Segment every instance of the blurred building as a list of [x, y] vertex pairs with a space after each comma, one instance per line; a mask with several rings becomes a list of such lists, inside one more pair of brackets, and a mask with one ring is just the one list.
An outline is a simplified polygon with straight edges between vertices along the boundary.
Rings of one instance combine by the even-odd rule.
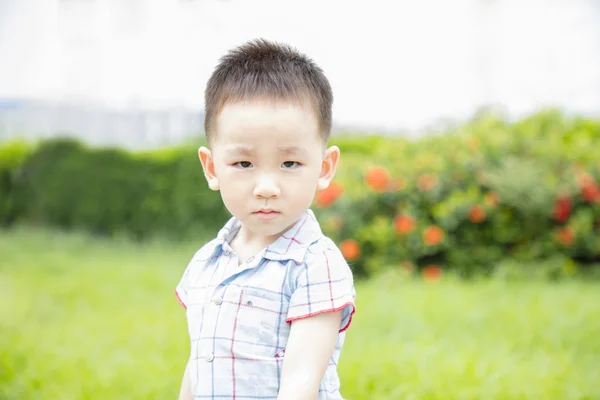
[[143, 108], [139, 107], [113, 107], [92, 101], [44, 100], [28, 98], [30, 99], [0, 99], [0, 141], [16, 138], [31, 140], [61, 136], [67, 136], [80, 139], [91, 145], [100, 146], [117, 146], [133, 149], [147, 149], [179, 144], [183, 141], [196, 140], [202, 136], [204, 116], [201, 110], [182, 107]]
[[22, 135], [50, 136], [67, 130], [91, 143], [149, 147], [176, 142], [202, 131], [203, 86], [219, 57], [230, 47], [257, 36], [290, 42], [313, 57], [329, 75], [336, 97], [334, 116], [338, 127], [365, 130], [404, 131], [417, 130], [440, 119], [467, 119], [481, 106], [500, 105], [515, 118], [545, 106], [558, 106], [568, 111], [598, 115], [600, 108], [600, 3], [596, 0], [474, 0], [374, 1], [310, 0], [287, 2], [270, 0], [0, 0], [0, 140]]

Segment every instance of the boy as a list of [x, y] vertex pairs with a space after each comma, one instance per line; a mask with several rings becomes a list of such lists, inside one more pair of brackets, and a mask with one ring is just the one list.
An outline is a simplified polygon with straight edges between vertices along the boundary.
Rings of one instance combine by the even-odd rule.
[[345, 334], [355, 310], [353, 278], [350, 269], [334, 243], [323, 235], [310, 207], [316, 190], [326, 189], [333, 178], [341, 151], [335, 146], [326, 148], [331, 129], [332, 100], [331, 88], [321, 69], [306, 57], [288, 46], [257, 39], [236, 48], [223, 57], [208, 81], [205, 93], [206, 109], [205, 129], [209, 148], [200, 147], [199, 156], [209, 187], [221, 194], [224, 204], [232, 216], [215, 238], [200, 249], [190, 261], [175, 292], [186, 310], [191, 351], [182, 383], [180, 399], [252, 399], [305, 400], [342, 399], [336, 369]]

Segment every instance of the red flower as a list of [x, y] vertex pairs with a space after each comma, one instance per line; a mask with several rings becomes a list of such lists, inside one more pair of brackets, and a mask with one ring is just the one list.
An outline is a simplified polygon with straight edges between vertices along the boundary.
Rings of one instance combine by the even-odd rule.
[[373, 189], [379, 192], [382, 192], [388, 189], [390, 180], [389, 172], [386, 168], [379, 166], [373, 166], [368, 168], [366, 174], [365, 178], [368, 185]]
[[444, 230], [437, 226], [433, 225], [426, 228], [423, 233], [423, 239], [424, 243], [431, 246], [436, 245], [442, 242], [445, 236]]
[[342, 186], [337, 183], [332, 181], [327, 188], [317, 193], [315, 201], [318, 206], [323, 207], [328, 207], [332, 205], [342, 194], [344, 190]]
[[438, 177], [434, 174], [421, 174], [417, 179], [417, 184], [418, 188], [422, 191], [428, 191], [432, 189], [436, 186], [438, 182]]
[[597, 199], [600, 195], [600, 189], [594, 179], [591, 175], [585, 172], [580, 172], [577, 178], [580, 189], [583, 197], [587, 202], [591, 203]]
[[571, 214], [572, 208], [572, 203], [570, 199], [566, 196], [560, 196], [557, 200], [554, 207], [553, 216], [556, 221], [560, 223], [566, 222], [569, 218]]
[[394, 228], [397, 233], [403, 234], [407, 234], [414, 230], [416, 224], [415, 219], [409, 216], [405, 215], [400, 215], [394, 218]]
[[352, 260], [357, 259], [360, 255], [360, 246], [356, 240], [348, 239], [341, 242], [339, 247], [342, 254], [347, 260]]
[[582, 195], [585, 200], [590, 203], [591, 203], [599, 198], [600, 198], [600, 189], [594, 182], [586, 185], [582, 187]]
[[571, 228], [567, 227], [563, 227], [558, 230], [556, 236], [556, 240], [563, 245], [568, 247], [572, 245], [575, 239], [575, 234]]
[[469, 218], [472, 223], [479, 223], [483, 222], [486, 218], [486, 212], [484, 208], [480, 205], [475, 205], [473, 206], [472, 206], [469, 212]]
[[439, 266], [435, 265], [429, 265], [425, 267], [424, 267], [422, 271], [422, 275], [424, 280], [427, 282], [436, 282], [440, 280], [442, 276], [443, 271], [442, 270]]

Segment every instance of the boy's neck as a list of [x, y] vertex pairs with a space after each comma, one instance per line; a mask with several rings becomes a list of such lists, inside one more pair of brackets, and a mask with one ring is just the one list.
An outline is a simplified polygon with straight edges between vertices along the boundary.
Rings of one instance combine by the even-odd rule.
[[278, 239], [281, 235], [281, 233], [275, 234], [277, 235], [267, 236], [256, 234], [242, 225], [233, 239], [231, 244], [233, 245], [234, 243], [238, 246], [242, 246], [245, 248], [257, 248], [261, 249], [267, 247]]
[[247, 261], [252, 257], [254, 257], [264, 249], [274, 242], [281, 235], [271, 236], [256, 235], [242, 225], [229, 244], [236, 255], [238, 259], [238, 264], [240, 265]]
[[293, 226], [298, 221], [296, 221], [277, 234], [268, 236], [257, 234], [253, 232], [242, 224], [241, 225], [238, 231], [232, 239], [229, 244], [232, 249], [240, 259], [240, 262], [256, 255], [276, 241], [282, 234]]

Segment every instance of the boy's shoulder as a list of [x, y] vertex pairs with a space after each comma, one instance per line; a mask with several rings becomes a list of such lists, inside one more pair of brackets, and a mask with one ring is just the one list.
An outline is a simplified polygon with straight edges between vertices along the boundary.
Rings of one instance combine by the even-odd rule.
[[216, 250], [220, 242], [219, 238], [215, 237], [207, 242], [198, 249], [194, 254], [191, 261], [196, 263], [200, 263], [208, 261], [213, 257]]
[[334, 257], [344, 259], [344, 258], [339, 248], [332, 239], [324, 234], [321, 235], [321, 236], [307, 247], [307, 251], [306, 260], [308, 262], [317, 260], [324, 257]]
[[339, 248], [332, 239], [325, 235], [322, 235], [319, 239], [314, 242], [308, 247], [303, 264], [307, 270], [323, 269], [337, 276], [341, 274], [345, 276], [353, 276], [352, 269]]
[[299, 264], [305, 264], [310, 265], [317, 263], [346, 264], [346, 261], [338, 247], [333, 240], [323, 233], [319, 223], [313, 211], [308, 209], [304, 216], [291, 228], [287, 231], [277, 240], [268, 247], [265, 254], [266, 258], [282, 261], [292, 260]]

